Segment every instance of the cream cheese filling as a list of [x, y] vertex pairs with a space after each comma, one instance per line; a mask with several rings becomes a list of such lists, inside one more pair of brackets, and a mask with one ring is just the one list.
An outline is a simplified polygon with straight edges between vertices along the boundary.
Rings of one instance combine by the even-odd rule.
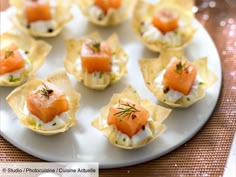
[[24, 67], [19, 69], [12, 72], [7, 73], [0, 75], [0, 78], [1, 80], [5, 80], [9, 82], [14, 82], [20, 80], [22, 76], [22, 74], [30, 70], [31, 66], [31, 62], [27, 55], [24, 53], [26, 52], [21, 49], [18, 49], [18, 50], [22, 57], [25, 61], [25, 65]]
[[[182, 93], [174, 90], [172, 89], [168, 89], [170, 90], [166, 93], [162, 93], [165, 95], [165, 100], [169, 101], [170, 102], [174, 103], [180, 99], [184, 97], [186, 97], [191, 100], [194, 100], [192, 99], [196, 98], [197, 93], [199, 86], [200, 82], [201, 84], [201, 80], [199, 76], [198, 74], [193, 85], [189, 94], [186, 96]], [[162, 83], [164, 75], [164, 74], [166, 71], [167, 70], [163, 70], [155, 79], [154, 82], [157, 88], [162, 89], [164, 89], [164, 85]]]
[[183, 41], [182, 36], [181, 34], [184, 26], [184, 24], [181, 20], [179, 23], [179, 27], [176, 30], [168, 32], [165, 34], [162, 33], [159, 29], [152, 25], [153, 24], [149, 21], [147, 21], [143, 23], [141, 28], [142, 38], [146, 41], [150, 43], [160, 42], [163, 43], [167, 44], [171, 46], [176, 46], [181, 45]]

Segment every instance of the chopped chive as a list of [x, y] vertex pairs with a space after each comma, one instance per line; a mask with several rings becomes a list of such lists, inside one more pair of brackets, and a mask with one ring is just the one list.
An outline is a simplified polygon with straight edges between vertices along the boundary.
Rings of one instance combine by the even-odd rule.
[[20, 78], [14, 78], [14, 76], [13, 75], [9, 75], [9, 82], [16, 82], [20, 80]]

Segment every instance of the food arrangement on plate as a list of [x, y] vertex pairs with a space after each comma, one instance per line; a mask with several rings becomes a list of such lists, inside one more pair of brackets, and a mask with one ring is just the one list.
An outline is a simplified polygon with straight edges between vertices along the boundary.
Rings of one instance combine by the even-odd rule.
[[[191, 10], [193, 6], [193, 0], [161, 0], [155, 3], [151, 3], [141, 0], [134, 1], [122, 0], [109, 1], [105, 0], [74, 1], [50, 0], [11, 0], [11, 4], [16, 8], [16, 14], [14, 14], [13, 23], [19, 31], [12, 30], [1, 35], [1, 42], [5, 45], [1, 45], [0, 60], [0, 86], [18, 86], [5, 99], [21, 122], [25, 127], [39, 134], [47, 136], [65, 132], [72, 126], [76, 129], [84, 129], [83, 125], [75, 123], [91, 118], [88, 129], [92, 128], [98, 136], [102, 133], [110, 142], [105, 146], [115, 146], [122, 149], [137, 149], [145, 146], [157, 139], [161, 139], [164, 131], [168, 132], [168, 128], [165, 124], [165, 118], [173, 117], [173, 111], [165, 106], [182, 108], [189, 107], [204, 97], [207, 91], [217, 80], [216, 74], [210, 70], [207, 57], [199, 58], [187, 57], [184, 50], [197, 33], [197, 29], [192, 23], [194, 16]], [[110, 25], [116, 25], [115, 28], [130, 16], [134, 15], [129, 22], [141, 46], [145, 46], [151, 51], [158, 52], [160, 57], [146, 58], [144, 51], [139, 58], [130, 57], [138, 51], [127, 51], [120, 39], [120, 34], [113, 34], [106, 38], [98, 32], [65, 38], [58, 35], [72, 18], [71, 8], [74, 2], [86, 20], [92, 23], [103, 26], [101, 30], [111, 29]], [[65, 50], [65, 55], [54, 60], [62, 65], [65, 70], [50, 74], [51, 70], [47, 70], [47, 79], [33, 77], [42, 65], [51, 48], [49, 44], [31, 37], [55, 37], [55, 39], [64, 38]], [[88, 105], [85, 96], [81, 93], [90, 93], [96, 96], [105, 92], [109, 93], [110, 102], [106, 106], [102, 105], [91, 107], [95, 104]], [[84, 110], [95, 109], [101, 115], [85, 115], [84, 119], [77, 116], [77, 112], [81, 111], [81, 103]], [[155, 102], [149, 98], [139, 96], [143, 90], [154, 95]], [[133, 80], [139, 80], [139, 85], [135, 87]], [[139, 72], [132, 72], [135, 65]], [[46, 63], [55, 64], [47, 58]], [[123, 88], [121, 92], [113, 87]], [[166, 103], [160, 107], [159, 102]], [[101, 101], [96, 99], [90, 103]], [[141, 92], [136, 91], [142, 86]], [[72, 79], [77, 80], [73, 85]]]

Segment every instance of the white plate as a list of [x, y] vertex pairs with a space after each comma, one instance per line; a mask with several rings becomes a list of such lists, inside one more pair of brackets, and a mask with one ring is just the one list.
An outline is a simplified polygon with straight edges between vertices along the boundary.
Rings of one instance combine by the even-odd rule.
[[[191, 44], [186, 48], [186, 53], [190, 60], [193, 60], [201, 57], [208, 56], [209, 60], [209, 66], [218, 76], [219, 80], [213, 87], [208, 90], [205, 98], [189, 108], [185, 109], [174, 109], [169, 118], [164, 122], [168, 130], [152, 143], [140, 149], [134, 150], [125, 150], [114, 147], [108, 141], [99, 131], [91, 126], [90, 122], [99, 115], [100, 108], [107, 104], [114, 93], [122, 91], [127, 85], [131, 84], [138, 92], [142, 98], [148, 98], [153, 102], [158, 103], [156, 99], [150, 91], [146, 88], [138, 64], [138, 60], [143, 57], [147, 58], [156, 56], [156, 54], [150, 51], [143, 46], [133, 32], [130, 19], [119, 26], [109, 28], [99, 27], [87, 22], [75, 6], [73, 10], [75, 18], [70, 22], [59, 36], [45, 40], [53, 46], [53, 48], [47, 59], [46, 63], [37, 74], [38, 77], [45, 78], [45, 76], [53, 71], [63, 67], [63, 60], [65, 53], [65, 49], [64, 38], [71, 37], [79, 37], [98, 30], [104, 38], [115, 32], [119, 35], [122, 45], [130, 56], [128, 64], [129, 73], [118, 83], [110, 87], [103, 91], [95, 91], [84, 87], [81, 83], [77, 83], [72, 75], [71, 78], [77, 91], [82, 95], [81, 105], [77, 116], [79, 124], [68, 131], [64, 133], [49, 137], [42, 136], [34, 133], [20, 124], [18, 119], [5, 101], [6, 96], [14, 89], [1, 87], [0, 92], [1, 103], [0, 108], [0, 125], [1, 135], [11, 143], [20, 149], [32, 155], [45, 160], [52, 161], [62, 161], [99, 162], [101, 168], [111, 168], [132, 165], [151, 160], [161, 156], [175, 149], [193, 137], [208, 120], [217, 102], [221, 86], [221, 63], [216, 48], [209, 35], [196, 19], [194, 23], [199, 29]], [[12, 9], [1, 14], [1, 27], [7, 27], [7, 15], [11, 14]]]

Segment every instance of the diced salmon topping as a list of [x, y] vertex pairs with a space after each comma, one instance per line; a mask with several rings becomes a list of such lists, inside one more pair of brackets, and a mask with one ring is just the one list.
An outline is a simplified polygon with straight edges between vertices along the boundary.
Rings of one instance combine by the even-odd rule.
[[26, 0], [25, 3], [25, 16], [27, 20], [28, 23], [30, 23], [38, 21], [44, 21], [51, 20], [52, 18], [50, 10], [50, 5], [48, 0]]
[[65, 112], [69, 109], [69, 105], [65, 95], [57, 86], [48, 82], [46, 82], [41, 85], [34, 91], [27, 96], [27, 106], [29, 110], [32, 114], [36, 116], [40, 119], [45, 123], [47, 123], [51, 121], [55, 118], [55, 116], [59, 115], [64, 112]]
[[105, 14], [107, 13], [109, 9], [114, 8], [112, 9], [117, 9], [121, 6], [122, 0], [94, 0], [94, 5], [98, 6], [99, 7], [103, 10]]
[[152, 20], [152, 24], [157, 28], [164, 34], [168, 32], [176, 30], [178, 28], [178, 24], [179, 16], [167, 9], [162, 9], [158, 11], [157, 11]]
[[108, 119], [107, 121], [108, 125], [115, 125], [119, 131], [129, 136], [130, 138], [141, 130], [147, 123], [149, 115], [148, 111], [141, 106], [142, 105], [135, 104], [129, 100], [124, 98], [122, 98], [119, 103], [112, 106], [109, 111]]
[[82, 68], [86, 70], [87, 70], [88, 73], [99, 72], [111, 72], [111, 50], [110, 45], [106, 42], [100, 42], [88, 41], [90, 42], [85, 42], [82, 46], [81, 52]]
[[25, 65], [25, 61], [18, 50], [16, 49], [18, 49], [16, 45], [12, 43], [8, 46], [4, 48], [0, 51], [0, 74], [4, 74], [12, 72], [20, 69], [24, 67]]
[[167, 67], [166, 71], [164, 75], [163, 81], [163, 85], [166, 87], [182, 93], [185, 95], [188, 95], [192, 88], [193, 83], [194, 84], [197, 74], [197, 67], [193, 64], [187, 61], [182, 61], [179, 59], [175, 57], [171, 60], [171, 61]]

